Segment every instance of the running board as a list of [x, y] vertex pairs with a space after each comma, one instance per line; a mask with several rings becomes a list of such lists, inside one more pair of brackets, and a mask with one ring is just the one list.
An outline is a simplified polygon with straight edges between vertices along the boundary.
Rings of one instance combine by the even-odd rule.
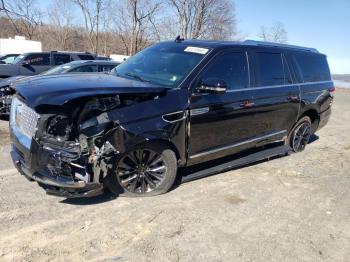
[[[213, 175], [236, 168], [244, 166], [260, 161], [274, 157], [283, 156], [287, 155], [291, 152], [291, 148], [286, 145], [281, 145], [272, 148], [264, 149], [259, 151], [233, 160], [228, 162], [210, 167], [202, 170], [191, 172], [191, 170], [185, 174], [182, 177], [181, 183], [183, 183], [191, 181], [205, 177]], [[191, 167], [187, 168], [191, 169]]]

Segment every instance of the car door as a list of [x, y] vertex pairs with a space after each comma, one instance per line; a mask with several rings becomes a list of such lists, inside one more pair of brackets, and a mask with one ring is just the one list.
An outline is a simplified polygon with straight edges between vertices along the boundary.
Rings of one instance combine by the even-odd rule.
[[[255, 114], [249, 103], [252, 99], [251, 90], [249, 87], [249, 73], [248, 58], [246, 50], [227, 50], [219, 53], [206, 65], [195, 81], [193, 90], [190, 98], [189, 139], [188, 147], [189, 157], [189, 162], [198, 162], [218, 157], [226, 154], [236, 152], [244, 148], [249, 147], [249, 140], [257, 134], [252, 120]], [[210, 93], [196, 93], [196, 86], [200, 85], [203, 79], [213, 79], [213, 78], [222, 80], [226, 83], [227, 89], [225, 93], [220, 94]]]
[[282, 51], [268, 50], [256, 50], [250, 55], [251, 69], [253, 76], [251, 86], [253, 100], [254, 116], [254, 127], [258, 134], [262, 136], [266, 136], [265, 142], [281, 139], [287, 135], [289, 130], [295, 122], [298, 115], [300, 102], [300, 93], [299, 86], [293, 83], [291, 71], [286, 59]]
[[48, 53], [36, 53], [34, 54], [28, 54], [23, 60], [21, 65], [20, 66], [20, 74], [23, 75], [35, 75], [43, 72], [51, 68], [51, 61], [50, 54]]

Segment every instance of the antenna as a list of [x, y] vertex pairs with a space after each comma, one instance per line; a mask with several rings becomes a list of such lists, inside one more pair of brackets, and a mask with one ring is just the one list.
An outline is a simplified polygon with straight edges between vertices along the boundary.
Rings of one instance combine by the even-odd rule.
[[181, 43], [179, 42], [185, 41], [183, 40], [185, 39], [180, 37], [182, 36], [178, 35], [175, 40], [176, 43]]

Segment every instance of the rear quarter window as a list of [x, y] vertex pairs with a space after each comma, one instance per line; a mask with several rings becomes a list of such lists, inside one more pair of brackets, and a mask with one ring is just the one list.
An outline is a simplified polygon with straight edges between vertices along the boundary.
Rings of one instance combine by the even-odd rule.
[[304, 82], [310, 82], [327, 81], [331, 79], [330, 73], [328, 65], [326, 58], [326, 56], [318, 54], [300, 53], [296, 53], [295, 55], [294, 53], [295, 60], [300, 69], [303, 81]]

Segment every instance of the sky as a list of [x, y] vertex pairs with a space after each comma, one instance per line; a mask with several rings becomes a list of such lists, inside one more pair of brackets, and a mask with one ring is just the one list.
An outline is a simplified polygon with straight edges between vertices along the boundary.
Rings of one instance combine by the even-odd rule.
[[262, 25], [270, 27], [277, 22], [282, 22], [288, 34], [288, 43], [298, 45], [315, 48], [327, 55], [332, 74], [350, 74], [350, 0], [250, 0], [235, 0], [236, 16], [238, 22], [237, 26], [240, 34], [246, 39], [251, 39], [258, 40], [258, 34]]
[[[283, 23], [288, 34], [288, 43], [308, 47], [312, 47], [327, 55], [332, 74], [350, 74], [350, 0], [232, 0], [235, 4], [237, 23], [237, 28], [241, 36], [245, 39], [259, 40], [258, 35], [262, 25], [270, 27], [277, 22]], [[37, 0], [43, 9], [52, 1], [42, 0]]]

